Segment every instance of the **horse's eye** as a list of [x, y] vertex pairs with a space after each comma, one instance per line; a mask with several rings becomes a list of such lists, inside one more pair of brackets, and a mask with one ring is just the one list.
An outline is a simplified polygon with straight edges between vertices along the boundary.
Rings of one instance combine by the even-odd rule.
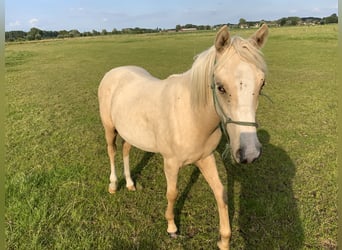
[[222, 85], [220, 85], [216, 88], [220, 91], [219, 92], [223, 94], [227, 92], [226, 91]]
[[260, 89], [260, 93], [263, 89], [263, 88], [266, 84], [266, 80], [264, 79], [263, 78], [262, 84]]

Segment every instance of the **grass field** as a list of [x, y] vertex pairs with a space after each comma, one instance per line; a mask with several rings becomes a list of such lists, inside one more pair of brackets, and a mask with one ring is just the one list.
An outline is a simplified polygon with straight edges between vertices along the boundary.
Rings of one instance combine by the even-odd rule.
[[[6, 176], [5, 225], [7, 249], [215, 249], [218, 238], [218, 217], [215, 200], [206, 182], [194, 166], [189, 166], [180, 170], [179, 185], [179, 196], [176, 206], [176, 221], [179, 226], [181, 236], [176, 239], [170, 239], [167, 234], [164, 213], [166, 206], [166, 184], [160, 155], [147, 153], [134, 148], [131, 152], [132, 173], [138, 189], [135, 193], [125, 189], [121, 154], [117, 155], [119, 182], [119, 190], [114, 196], [108, 193], [109, 167], [103, 131], [98, 112], [97, 87], [105, 72], [114, 67], [129, 64], [142, 66], [158, 77], [163, 78], [174, 73], [180, 73], [190, 68], [195, 55], [212, 45], [215, 32], [204, 33], [108, 36], [91, 38], [6, 44], [5, 50], [6, 78], [6, 94], [8, 101], [8, 111], [6, 123]], [[337, 26], [277, 28], [271, 29], [269, 39], [263, 51], [268, 65], [267, 85], [263, 91], [272, 98], [273, 104], [261, 96], [257, 119], [261, 126], [258, 133], [263, 146], [263, 157], [253, 165], [234, 165], [229, 161], [223, 162], [220, 156], [223, 146], [215, 152], [222, 181], [227, 188], [232, 230], [231, 249], [337, 249], [337, 85], [336, 80], [337, 48]], [[233, 30], [232, 33], [247, 37], [253, 30]]]

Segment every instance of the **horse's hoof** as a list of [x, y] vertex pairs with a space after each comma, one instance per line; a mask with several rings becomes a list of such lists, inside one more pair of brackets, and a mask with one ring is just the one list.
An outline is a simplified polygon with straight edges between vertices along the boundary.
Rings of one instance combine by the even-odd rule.
[[169, 236], [173, 239], [177, 238], [178, 236], [176, 232], [172, 233], [169, 233]]
[[129, 186], [126, 188], [130, 191], [136, 191], [136, 189], [134, 185], [130, 186]]
[[110, 194], [115, 194], [116, 193], [116, 189], [114, 189], [110, 187], [109, 186], [108, 191]]
[[108, 191], [111, 195], [112, 194], [116, 193], [117, 188], [116, 183], [112, 182], [111, 182], [108, 187]]
[[229, 250], [229, 243], [228, 245], [223, 243], [224, 242], [220, 241], [216, 243], [218, 244], [217, 245], [220, 250]]

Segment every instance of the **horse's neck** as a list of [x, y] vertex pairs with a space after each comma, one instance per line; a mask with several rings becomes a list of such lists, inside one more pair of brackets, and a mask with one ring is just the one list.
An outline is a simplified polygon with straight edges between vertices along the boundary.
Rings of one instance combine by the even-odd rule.
[[204, 130], [210, 133], [214, 131], [215, 129], [219, 127], [220, 119], [215, 110], [214, 105], [211, 104], [211, 99], [208, 104], [206, 106], [202, 107], [199, 108], [198, 113], [198, 120], [199, 126], [203, 127]]
[[196, 125], [202, 127], [209, 132], [211, 132], [216, 129], [219, 125], [220, 119], [215, 109], [214, 104], [213, 97], [210, 90], [210, 94], [208, 98], [208, 102], [207, 103], [200, 106], [195, 107], [195, 106], [191, 101], [191, 96], [193, 89], [192, 91], [190, 80], [191, 82], [191, 71], [189, 70], [182, 75], [184, 78], [183, 84], [186, 84], [188, 89], [190, 93], [189, 95], [190, 99], [189, 101], [189, 105], [193, 105], [192, 107], [192, 111], [196, 120]]

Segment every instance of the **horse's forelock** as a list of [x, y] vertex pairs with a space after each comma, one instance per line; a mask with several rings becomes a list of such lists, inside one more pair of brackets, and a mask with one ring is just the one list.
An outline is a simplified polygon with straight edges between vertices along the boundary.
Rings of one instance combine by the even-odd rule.
[[237, 36], [235, 36], [231, 39], [230, 48], [225, 51], [223, 56], [221, 58], [223, 59], [217, 64], [225, 63], [225, 61], [230, 59], [229, 58], [228, 53], [230, 53], [231, 49], [235, 49], [233, 50], [239, 55], [241, 59], [249, 63], [253, 64], [258, 68], [266, 74], [267, 68], [265, 61], [263, 57], [263, 53], [253, 44], [253, 41], [247, 40]]

